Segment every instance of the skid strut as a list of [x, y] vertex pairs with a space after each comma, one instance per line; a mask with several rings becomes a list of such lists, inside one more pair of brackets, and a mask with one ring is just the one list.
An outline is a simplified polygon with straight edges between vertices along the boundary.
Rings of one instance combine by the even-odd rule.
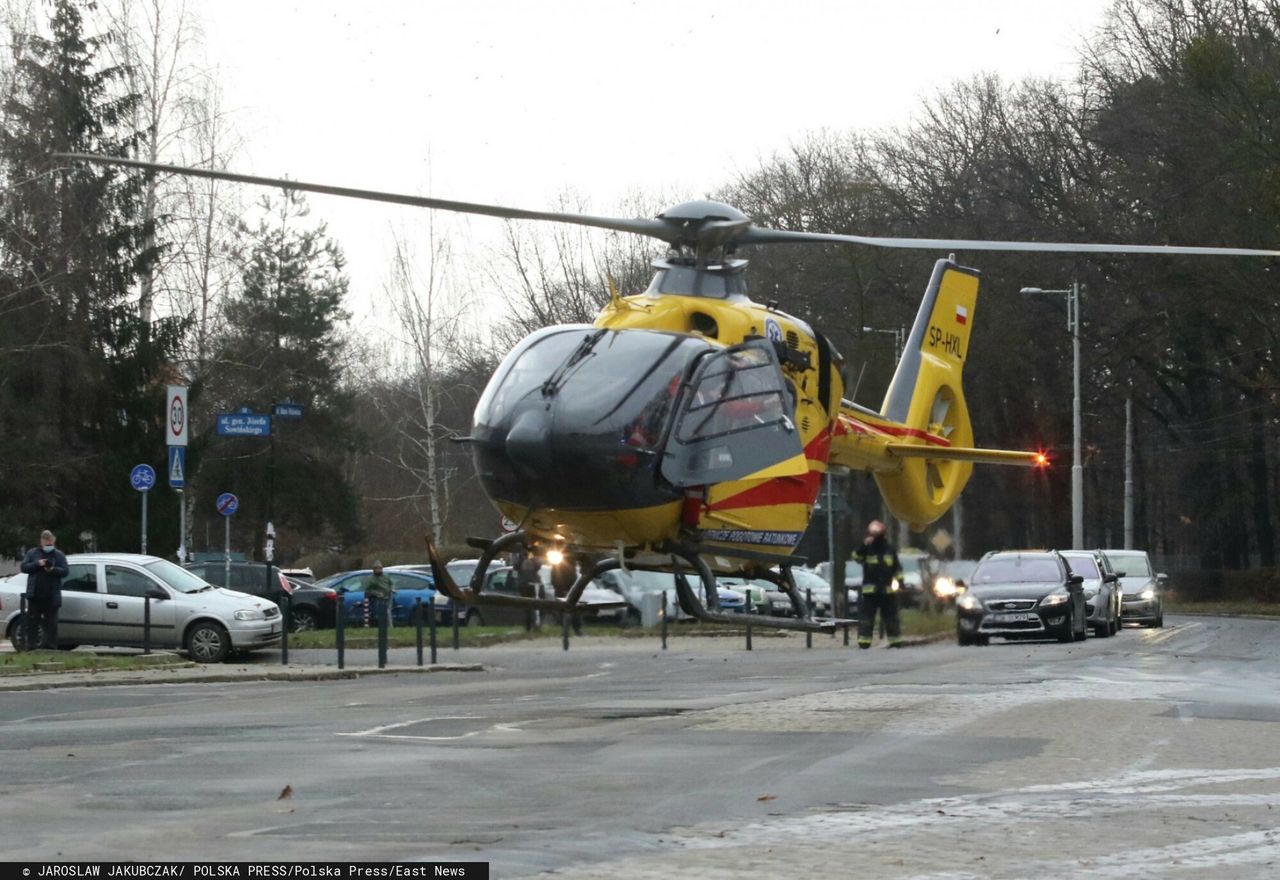
[[563, 598], [542, 598], [492, 594], [482, 591], [489, 564], [500, 554], [526, 545], [527, 537], [523, 530], [504, 535], [482, 546], [482, 553], [468, 586], [462, 588], [454, 582], [444, 563], [440, 558], [431, 536], [426, 537], [427, 552], [436, 586], [455, 602], [468, 605], [517, 607], [533, 610], [572, 613], [590, 613], [627, 607], [625, 602], [578, 604], [587, 585], [603, 573], [622, 567], [618, 559], [604, 559], [580, 573]]
[[[720, 610], [715, 578], [706, 562], [690, 548], [669, 542], [664, 549], [671, 555], [677, 594], [684, 612], [704, 621], [742, 625], [748, 622], [746, 614], [725, 612]], [[780, 584], [789, 596], [798, 616], [793, 618], [751, 614], [750, 625], [779, 629], [812, 632], [830, 632], [854, 622], [842, 619], [823, 619], [810, 617], [791, 576], [789, 568], [784, 566], [785, 575]], [[698, 574], [707, 597], [705, 605], [698, 599], [683, 572], [681, 562], [687, 563]]]

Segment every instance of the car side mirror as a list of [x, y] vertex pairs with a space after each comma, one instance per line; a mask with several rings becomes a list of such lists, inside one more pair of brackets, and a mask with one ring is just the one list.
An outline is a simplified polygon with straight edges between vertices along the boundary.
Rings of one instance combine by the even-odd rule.
[[1123, 578], [1127, 576], [1127, 573], [1123, 571], [1117, 571], [1116, 574], [1117, 578]]
[[1104, 576], [1103, 581], [1107, 583], [1116, 583], [1119, 579], [1120, 575], [1114, 573]]
[[1070, 586], [1079, 587], [1082, 585], [1084, 580], [1083, 576], [1077, 574], [1073, 574], [1068, 578]]
[[155, 600], [166, 600], [170, 598], [167, 592], [159, 587], [151, 587], [146, 590], [145, 597]]

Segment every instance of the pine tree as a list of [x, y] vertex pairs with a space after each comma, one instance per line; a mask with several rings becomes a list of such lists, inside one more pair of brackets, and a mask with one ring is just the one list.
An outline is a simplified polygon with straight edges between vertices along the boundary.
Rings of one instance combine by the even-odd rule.
[[200, 508], [212, 510], [212, 496], [229, 489], [241, 495], [244, 514], [232, 525], [254, 530], [253, 545], [260, 546], [265, 522], [270, 518], [281, 531], [281, 549], [306, 537], [325, 535], [349, 541], [357, 531], [357, 505], [344, 466], [359, 438], [351, 425], [352, 395], [343, 388], [345, 345], [340, 325], [349, 317], [342, 304], [349, 288], [341, 252], [322, 224], [309, 224], [307, 203], [294, 192], [277, 199], [262, 199], [264, 217], [256, 228], [240, 227], [241, 291], [227, 304], [225, 332], [217, 344], [218, 364], [205, 398], [206, 404], [225, 412], [247, 407], [256, 412], [270, 412], [274, 404], [287, 401], [303, 405], [305, 416], [297, 422], [275, 419], [271, 441], [229, 437], [210, 446], [200, 478], [210, 497]]
[[98, 63], [105, 38], [85, 35], [83, 13], [93, 5], [54, 0], [47, 35], [27, 34], [16, 37], [13, 73], [18, 86], [5, 105], [0, 140], [3, 197], [0, 201], [0, 274], [6, 312], [0, 335], [0, 520], [16, 531], [0, 540], [31, 541], [29, 532], [45, 525], [63, 529], [69, 547], [82, 530], [97, 533], [99, 546], [130, 550], [137, 542], [137, 520], [120, 515], [129, 468], [136, 462], [162, 459], [161, 417], [165, 365], [179, 328], [166, 321], [148, 335], [131, 302], [137, 274], [156, 260], [156, 249], [142, 246], [150, 229], [139, 220], [140, 179], [109, 170], [67, 166], [53, 157], [58, 151], [128, 155], [137, 138], [126, 126], [136, 97], [122, 89], [124, 70]]

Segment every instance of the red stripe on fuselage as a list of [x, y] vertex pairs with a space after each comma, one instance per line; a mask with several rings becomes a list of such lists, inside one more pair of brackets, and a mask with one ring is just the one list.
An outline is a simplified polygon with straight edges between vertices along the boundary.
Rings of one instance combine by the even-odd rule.
[[823, 429], [805, 448], [804, 453], [810, 464], [810, 470], [804, 475], [775, 478], [752, 488], [728, 497], [708, 506], [712, 510], [723, 510], [794, 503], [801, 504], [813, 504], [821, 487], [824, 470], [816, 467], [825, 463], [829, 456], [831, 438], [829, 429]]

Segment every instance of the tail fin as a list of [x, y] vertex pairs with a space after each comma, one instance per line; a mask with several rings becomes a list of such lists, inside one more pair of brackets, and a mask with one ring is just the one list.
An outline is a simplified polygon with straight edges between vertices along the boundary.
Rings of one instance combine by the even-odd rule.
[[[923, 446], [940, 445], [940, 437], [950, 447], [973, 447], [973, 432], [962, 388], [963, 367], [968, 354], [979, 284], [977, 271], [960, 267], [950, 260], [937, 261], [900, 362], [885, 397], [881, 415], [907, 428], [906, 438]], [[876, 475], [877, 483], [892, 513], [918, 529], [940, 517], [950, 507], [971, 476], [973, 461], [945, 458], [944, 448], [938, 448], [939, 458], [915, 455], [904, 458], [900, 472]]]

